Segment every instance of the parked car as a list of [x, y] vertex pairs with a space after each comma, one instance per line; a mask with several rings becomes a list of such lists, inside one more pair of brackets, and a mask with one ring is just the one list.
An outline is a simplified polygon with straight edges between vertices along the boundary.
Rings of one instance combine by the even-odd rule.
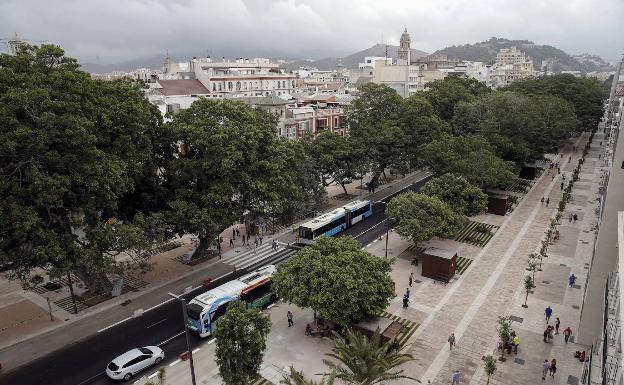
[[113, 359], [107, 366], [106, 373], [111, 379], [128, 381], [133, 375], [151, 366], [159, 364], [164, 358], [164, 351], [156, 346], [147, 346], [143, 347], [135, 348]]

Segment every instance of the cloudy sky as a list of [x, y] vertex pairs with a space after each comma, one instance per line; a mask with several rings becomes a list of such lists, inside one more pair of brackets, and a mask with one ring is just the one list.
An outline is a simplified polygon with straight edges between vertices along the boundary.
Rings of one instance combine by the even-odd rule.
[[112, 63], [144, 57], [162, 55], [168, 50], [174, 55], [250, 56], [258, 55], [306, 58], [347, 55], [380, 42], [397, 43], [403, 27], [407, 27], [412, 39], [412, 47], [431, 52], [449, 45], [478, 42], [493, 36], [529, 40], [558, 47], [570, 53], [593, 53], [611, 61], [620, 57], [624, 48], [624, 0], [306, 0], [0, 0], [0, 38], [7, 38], [16, 33], [33, 41], [46, 40], [63, 46], [69, 54], [84, 62]]

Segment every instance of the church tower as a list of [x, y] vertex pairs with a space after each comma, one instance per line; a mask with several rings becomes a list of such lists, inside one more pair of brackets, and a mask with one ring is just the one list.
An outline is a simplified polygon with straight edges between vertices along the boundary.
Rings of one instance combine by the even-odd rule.
[[410, 46], [411, 40], [410, 36], [405, 28], [403, 33], [400, 39], [400, 45], [398, 51], [398, 60], [399, 64], [410, 65]]

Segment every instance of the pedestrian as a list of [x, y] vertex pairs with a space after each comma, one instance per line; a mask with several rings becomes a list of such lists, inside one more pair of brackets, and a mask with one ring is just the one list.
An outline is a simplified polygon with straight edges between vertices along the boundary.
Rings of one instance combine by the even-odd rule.
[[551, 180], [555, 181], [554, 180], [554, 178], [555, 176], [553, 172], [553, 176], [552, 174]]
[[231, 247], [234, 247], [234, 237], [232, 237], [231, 239], [230, 237], [230, 241], [229, 243]]
[[569, 162], [571, 162], [571, 155], [569, 158]]
[[548, 323], [550, 318], [552, 314], [552, 308], [550, 306], [546, 306], [548, 307], [545, 309], [546, 322]]
[[407, 308], [409, 304], [409, 297], [406, 295], [404, 295], [403, 298], [403, 308]]
[[413, 281], [414, 275], [413, 271], [411, 274], [410, 272], [409, 281], [409, 285], [411, 288]]
[[573, 287], [573, 284], [574, 286], [576, 280], [576, 276], [573, 274], [571, 274], [569, 278], [569, 286], [572, 287]]
[[563, 176], [562, 174], [562, 180], [565, 181], [566, 179], [565, 173]]
[[460, 381], [460, 374], [459, 370], [455, 370], [452, 375], [452, 385], [459, 385]]
[[553, 333], [554, 327], [550, 325], [549, 325], [547, 329], [548, 329], [548, 342], [552, 341], [554, 337]]
[[240, 236], [240, 231], [238, 225], [236, 228], [236, 235], [237, 237]]
[[406, 290], [405, 296], [409, 299], [410, 295], [410, 291], [409, 286]]
[[543, 361], [542, 368], [542, 380], [545, 380], [546, 376], [548, 373], [550, 369], [550, 364], [548, 360], [547, 359]]
[[560, 174], [560, 168], [557, 168], [557, 174]]
[[432, 385], [431, 381], [429, 380], [427, 380], [427, 384], [425, 385]]
[[557, 334], [559, 334], [560, 321], [559, 317], [556, 317], [555, 330], [555, 334], [559, 335]]
[[453, 332], [448, 338], [447, 340], [449, 344], [449, 350], [453, 350], [452, 349], [455, 344], [455, 337]]
[[564, 182], [561, 182], [560, 186], [560, 190], [562, 191], [564, 186]]
[[541, 205], [543, 206], [545, 199], [543, 196], [541, 199]]
[[548, 332], [549, 332], [548, 328], [546, 328], [543, 333], [543, 341], [546, 343], [548, 343]]
[[548, 208], [549, 202], [549, 198], [547, 198], [546, 201], [546, 205]]
[[261, 246], [263, 241], [263, 237], [261, 234], [259, 237], [260, 244]]
[[293, 319], [293, 315], [291, 311], [289, 310], [287, 313], [288, 327], [290, 327], [294, 325]]
[[569, 222], [571, 223], [573, 220], [573, 215], [570, 211], [569, 216]]
[[578, 216], [575, 212], [573, 218], [574, 222], [575, 224], [578, 218]]
[[569, 326], [563, 331], [565, 343], [567, 344], [572, 333], [572, 331], [570, 327]]
[[235, 238], [236, 236], [236, 231], [233, 227], [232, 232], [232, 238]]
[[259, 241], [259, 240], [257, 235], [254, 239], [254, 247], [258, 247]]
[[519, 338], [516, 334], [513, 338], [512, 342], [513, 346], [513, 350], [515, 354], [517, 354], [519, 342]]
[[244, 246], [246, 243], [246, 237], [244, 233], [242, 236], [242, 245]]
[[549, 371], [550, 369], [550, 373], [551, 377], [554, 377], [555, 374], [557, 369], [557, 363], [555, 358], [554, 357], [551, 361]]

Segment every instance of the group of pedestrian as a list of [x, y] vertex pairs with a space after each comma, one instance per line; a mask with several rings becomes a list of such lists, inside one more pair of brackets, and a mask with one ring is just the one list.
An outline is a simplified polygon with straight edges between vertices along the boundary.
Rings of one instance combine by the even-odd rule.
[[541, 199], [541, 203], [543, 206], [545, 202], [547, 207], [548, 206], [550, 201], [549, 198], [542, 197]]
[[277, 240], [273, 238], [271, 246], [272, 250], [278, 250], [279, 245]]
[[557, 370], [557, 362], [555, 358], [552, 358], [552, 360], [545, 359], [542, 365], [542, 380], [545, 380], [547, 375], [554, 377], [555, 374]]
[[570, 223], [574, 221], [575, 224], [578, 219], [578, 215], [579, 214], [575, 213], [570, 212], [569, 214], [569, 218], [568, 218]]

